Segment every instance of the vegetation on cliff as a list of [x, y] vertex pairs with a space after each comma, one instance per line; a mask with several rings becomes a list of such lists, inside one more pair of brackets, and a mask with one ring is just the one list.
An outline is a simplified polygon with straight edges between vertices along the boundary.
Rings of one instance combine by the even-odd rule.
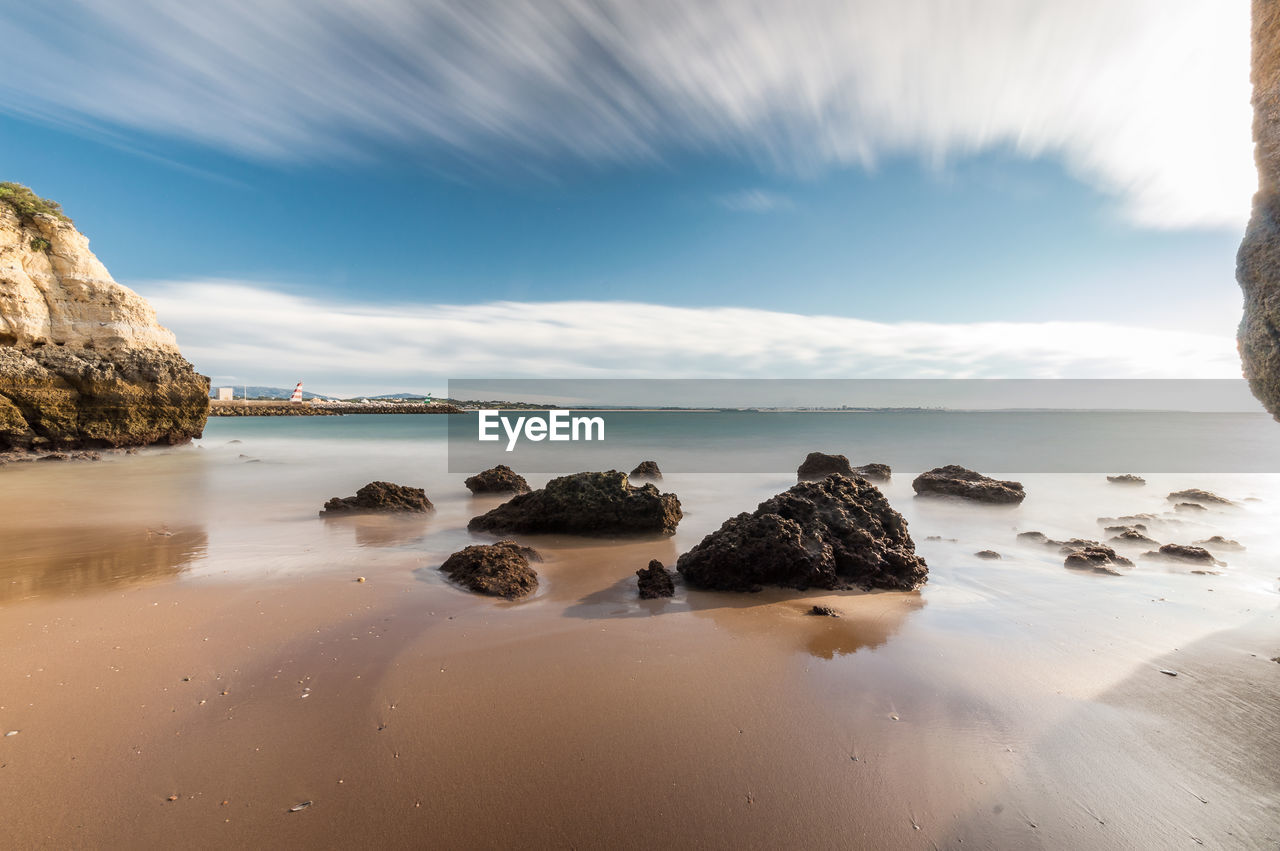
[[58, 202], [38, 196], [27, 186], [14, 182], [0, 182], [0, 202], [10, 207], [25, 224], [31, 222], [36, 214], [49, 214], [67, 222], [71, 221]]

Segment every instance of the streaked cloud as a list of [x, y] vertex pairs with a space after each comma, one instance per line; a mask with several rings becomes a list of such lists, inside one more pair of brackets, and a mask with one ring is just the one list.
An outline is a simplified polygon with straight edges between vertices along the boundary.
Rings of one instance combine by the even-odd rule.
[[99, 132], [144, 132], [189, 139], [258, 159], [289, 161], [360, 157], [390, 145], [496, 168], [516, 161], [540, 171], [568, 160], [607, 164], [660, 161], [680, 152], [725, 154], [757, 162], [766, 171], [805, 176], [834, 167], [874, 167], [888, 157], [908, 154], [936, 164], [993, 148], [1062, 159], [1078, 177], [1119, 198], [1129, 218], [1150, 227], [1237, 226], [1245, 220], [1254, 183], [1250, 137], [1247, 0], [790, 0], [530, 0], [226, 0], [216, 3], [176, 3], [165, 0], [68, 0], [55, 4], [9, 4], [0, 25], [6, 47], [6, 72], [0, 82], [0, 110]]
[[636, 303], [591, 302], [359, 305], [292, 294], [252, 282], [216, 280], [154, 283], [139, 287], [180, 341], [185, 356], [216, 382], [288, 386], [302, 378], [318, 391], [344, 393], [442, 389], [447, 378], [728, 377], [759, 378], [1239, 378], [1240, 368], [1232, 336], [1148, 329], [1101, 322], [882, 323], [844, 317], [807, 315], [737, 308], [688, 308]]
[[784, 210], [794, 209], [794, 203], [786, 196], [760, 189], [748, 189], [722, 196], [716, 200], [721, 206], [733, 212], [755, 213], [760, 214]]

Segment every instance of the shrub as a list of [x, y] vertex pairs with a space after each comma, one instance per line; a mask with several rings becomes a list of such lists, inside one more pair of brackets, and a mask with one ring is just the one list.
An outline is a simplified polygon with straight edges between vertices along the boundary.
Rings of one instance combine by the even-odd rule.
[[72, 221], [65, 214], [58, 202], [39, 197], [29, 188], [21, 184], [12, 182], [0, 182], [0, 203], [6, 204], [15, 211], [21, 221], [29, 224], [36, 214], [48, 214], [68, 222]]
[[35, 237], [30, 242], [30, 248], [35, 251], [41, 251], [46, 252], [51, 249], [51, 243], [47, 240], [41, 237]]

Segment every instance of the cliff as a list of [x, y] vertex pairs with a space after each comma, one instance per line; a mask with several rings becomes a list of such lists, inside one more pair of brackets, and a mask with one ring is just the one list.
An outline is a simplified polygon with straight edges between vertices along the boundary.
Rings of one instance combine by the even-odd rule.
[[137, 294], [116, 282], [88, 248], [88, 240], [50, 203], [13, 184], [0, 184], [0, 449], [52, 449], [178, 443], [200, 436], [207, 416], [209, 379], [196, 373], [180, 353], [173, 334], [159, 324], [151, 306]]
[[1255, 154], [1260, 186], [1253, 200], [1251, 218], [1238, 255], [1237, 277], [1244, 293], [1244, 316], [1237, 336], [1245, 374], [1255, 395], [1273, 415], [1280, 419], [1280, 0], [1252, 0], [1252, 68]]

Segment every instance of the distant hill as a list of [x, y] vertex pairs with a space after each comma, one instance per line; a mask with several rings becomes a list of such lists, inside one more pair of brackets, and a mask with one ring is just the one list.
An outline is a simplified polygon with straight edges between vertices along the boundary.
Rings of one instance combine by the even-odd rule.
[[[249, 385], [247, 389], [248, 397], [252, 399], [289, 399], [293, 391], [292, 387], [288, 388], [270, 387]], [[233, 387], [235, 399], [243, 399], [246, 392], [246, 386], [240, 385], [221, 384], [211, 387], [210, 398], [217, 398], [218, 387]], [[304, 389], [303, 398], [308, 400], [319, 398], [334, 398], [327, 395], [313, 393]]]

